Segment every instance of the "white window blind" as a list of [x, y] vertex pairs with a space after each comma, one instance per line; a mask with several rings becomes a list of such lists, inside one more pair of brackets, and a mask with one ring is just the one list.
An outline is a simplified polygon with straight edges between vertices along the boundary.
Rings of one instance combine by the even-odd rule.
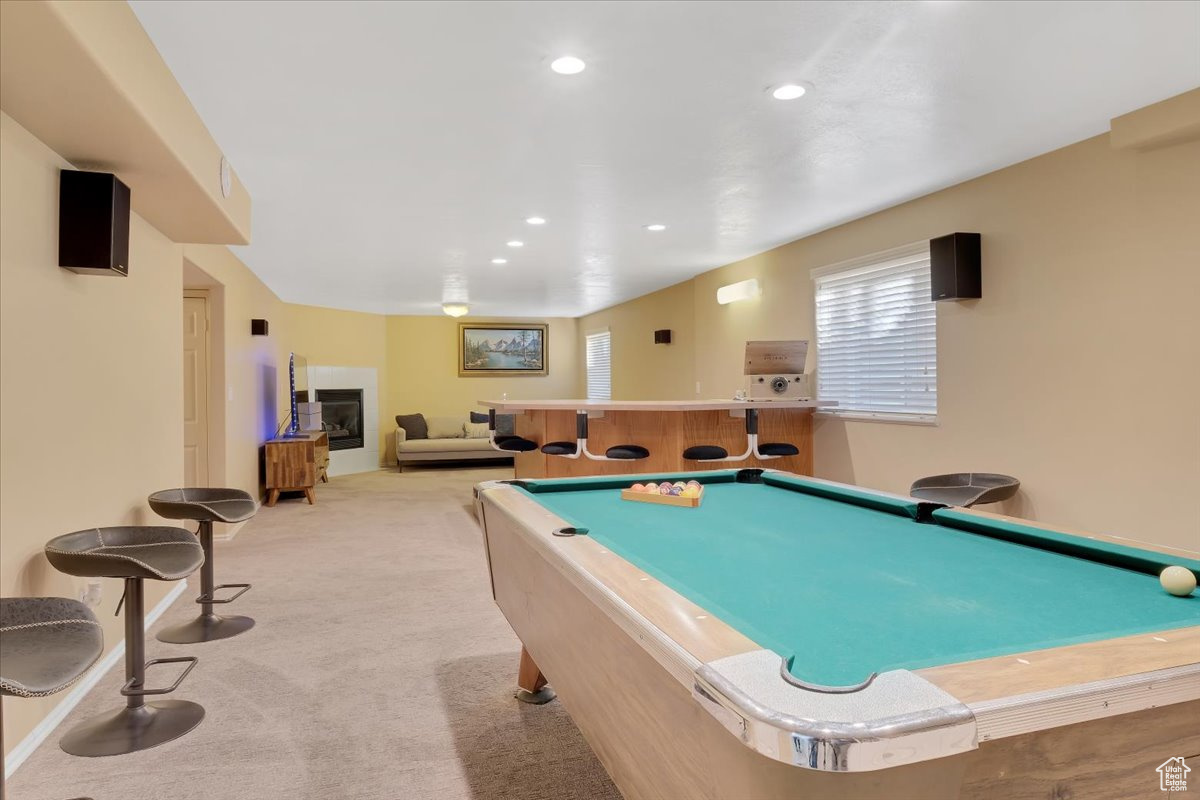
[[587, 400], [611, 400], [611, 348], [610, 333], [606, 331], [599, 333], [586, 335]]
[[848, 263], [814, 271], [818, 362], [818, 397], [823, 401], [837, 401], [831, 413], [859, 416], [933, 421], [937, 411], [936, 310], [931, 298], [929, 251], [924, 243]]

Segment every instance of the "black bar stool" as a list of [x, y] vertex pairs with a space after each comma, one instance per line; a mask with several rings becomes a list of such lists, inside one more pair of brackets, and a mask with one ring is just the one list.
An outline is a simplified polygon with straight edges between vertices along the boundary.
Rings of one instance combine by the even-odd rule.
[[577, 459], [581, 456], [597, 461], [636, 460], [648, 458], [650, 454], [648, 449], [639, 445], [631, 444], [614, 445], [606, 449], [604, 455], [597, 455], [588, 450], [589, 431], [588, 414], [586, 410], [577, 410], [576, 415], [577, 438], [576, 442], [562, 441], [549, 442], [541, 447], [542, 452], [554, 456], [571, 459]]
[[[78, 601], [54, 597], [0, 599], [0, 695], [30, 698], [43, 697], [65, 690], [86, 674], [103, 653], [103, 631], [90, 609]], [[2, 713], [0, 711], [0, 798], [4, 797]]]
[[[195, 702], [170, 699], [146, 702], [145, 697], [173, 693], [197, 664], [195, 656], [145, 660], [144, 580], [176, 581], [190, 575], [203, 564], [204, 553], [192, 533], [182, 528], [129, 526], [91, 529], [57, 536], [44, 546], [47, 558], [57, 570], [74, 576], [124, 578], [126, 684], [119, 691], [128, 699], [125, 707], [77, 725], [60, 740], [60, 747], [69, 754], [92, 757], [124, 754], [147, 749], [182, 736], [203, 721], [204, 708]], [[189, 664], [170, 687], [158, 689], [145, 688], [145, 667], [167, 663]]]
[[730, 456], [726, 449], [717, 445], [698, 445], [686, 448], [681, 456], [686, 460], [707, 461], [744, 461], [753, 457], [762, 460], [799, 455], [798, 446], [784, 442], [758, 443], [758, 409], [746, 409], [745, 414], [745, 423], [747, 438], [747, 450], [740, 455]]
[[[158, 640], [170, 643], [196, 643], [231, 638], [253, 627], [256, 621], [246, 616], [222, 616], [214, 613], [212, 605], [231, 603], [251, 588], [251, 584], [215, 584], [214, 567], [213, 522], [237, 523], [253, 517], [258, 507], [253, 497], [242, 490], [219, 488], [182, 488], [158, 491], [149, 496], [148, 503], [157, 514], [168, 519], [191, 520], [199, 523], [198, 535], [204, 554], [204, 564], [201, 570], [201, 591], [195, 602], [201, 605], [201, 614], [190, 622], [164, 629], [157, 634]], [[235, 588], [241, 590], [226, 599], [215, 599], [216, 590]]]
[[506, 452], [530, 452], [539, 448], [535, 442], [516, 435], [496, 435], [496, 414], [495, 409], [489, 409], [489, 442], [494, 449]]

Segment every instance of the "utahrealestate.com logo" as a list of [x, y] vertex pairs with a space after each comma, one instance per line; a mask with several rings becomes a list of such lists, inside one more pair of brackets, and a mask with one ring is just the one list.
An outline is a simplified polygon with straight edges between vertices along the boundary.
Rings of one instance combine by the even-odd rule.
[[1175, 792], [1186, 791], [1188, 787], [1187, 775], [1192, 769], [1186, 765], [1184, 757], [1174, 757], [1169, 759], [1157, 768], [1160, 778], [1160, 791], [1171, 791]]

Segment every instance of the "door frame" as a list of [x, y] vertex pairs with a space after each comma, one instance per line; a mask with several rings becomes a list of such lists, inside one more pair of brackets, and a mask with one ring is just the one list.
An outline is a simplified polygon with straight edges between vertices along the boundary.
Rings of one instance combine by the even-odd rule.
[[204, 366], [206, 380], [205, 407], [204, 411], [206, 438], [205, 444], [206, 452], [205, 456], [206, 473], [203, 480], [204, 487], [214, 487], [214, 449], [215, 432], [213, 408], [214, 398], [213, 370], [212, 301], [210, 293], [207, 289], [183, 289], [183, 299], [199, 299], [204, 301], [205, 330], [204, 331], [206, 360]]

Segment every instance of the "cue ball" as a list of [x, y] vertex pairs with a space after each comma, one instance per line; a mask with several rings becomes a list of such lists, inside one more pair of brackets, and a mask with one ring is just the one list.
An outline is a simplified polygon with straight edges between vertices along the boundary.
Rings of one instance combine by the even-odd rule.
[[1182, 566], [1175, 565], [1166, 567], [1160, 574], [1160, 582], [1164, 590], [1173, 595], [1181, 597], [1185, 597], [1189, 595], [1196, 589], [1197, 581], [1192, 571]]

